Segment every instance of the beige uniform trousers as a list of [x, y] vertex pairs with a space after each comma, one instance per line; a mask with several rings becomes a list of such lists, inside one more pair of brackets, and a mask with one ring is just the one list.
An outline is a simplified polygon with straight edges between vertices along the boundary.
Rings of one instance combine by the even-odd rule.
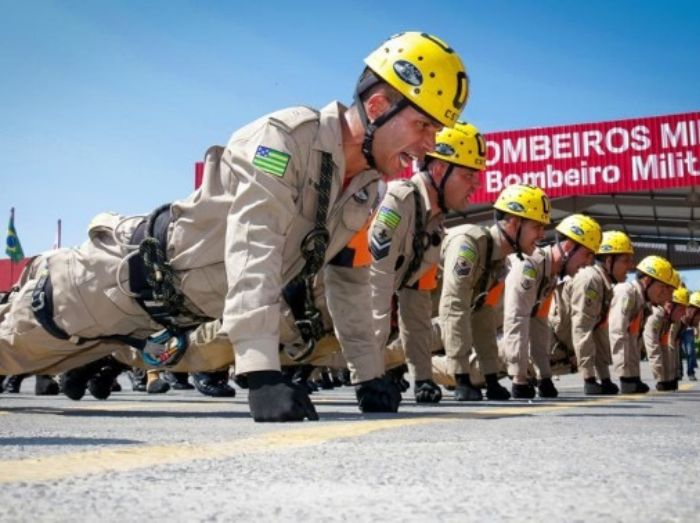
[[641, 355], [640, 342], [642, 318], [644, 308], [646, 303], [641, 285], [638, 281], [619, 283], [614, 286], [608, 319], [608, 326], [609, 338], [615, 372], [618, 376], [627, 378], [640, 377], [640, 359]]
[[607, 322], [607, 318], [613, 293], [613, 283], [599, 264], [580, 269], [570, 283], [570, 291], [568, 295], [570, 299], [571, 327], [571, 336], [579, 367], [584, 379], [597, 377], [601, 379], [610, 379], [609, 367], [612, 362]]
[[[481, 371], [487, 374], [496, 373], [499, 367], [497, 334], [499, 316], [496, 311], [498, 297], [493, 303], [480, 294], [489, 292], [504, 275], [505, 265], [501, 247], [501, 237], [495, 225], [488, 229], [469, 224], [455, 227], [450, 229], [442, 245], [443, 275], [439, 313], [448, 372], [452, 375], [470, 373], [472, 352], [476, 353]], [[491, 253], [487, 260], [489, 241], [491, 245]]]
[[532, 256], [525, 256], [523, 261], [511, 254], [512, 266], [506, 278], [504, 298], [504, 336], [503, 341], [507, 352], [508, 374], [515, 376], [527, 377], [528, 362], [531, 358], [538, 378], [551, 378], [552, 374], [549, 355], [550, 345], [550, 330], [547, 318], [549, 302], [557, 278], [552, 273], [552, 247], [550, 246], [535, 251]]

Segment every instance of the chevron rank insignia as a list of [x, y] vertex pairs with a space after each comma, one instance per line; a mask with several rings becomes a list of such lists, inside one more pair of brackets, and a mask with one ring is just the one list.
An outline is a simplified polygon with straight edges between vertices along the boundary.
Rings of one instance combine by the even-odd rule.
[[374, 260], [380, 260], [384, 258], [388, 255], [390, 250], [392, 237], [391, 236], [392, 230], [379, 223], [374, 226], [370, 242], [370, 251]]

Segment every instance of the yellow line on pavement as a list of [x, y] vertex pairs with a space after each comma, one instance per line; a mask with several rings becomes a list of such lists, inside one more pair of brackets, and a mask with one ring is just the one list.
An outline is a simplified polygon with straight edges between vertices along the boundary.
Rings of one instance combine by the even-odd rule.
[[[647, 397], [643, 395], [633, 395], [563, 403], [535, 402], [517, 407], [496, 407], [459, 413], [455, 412], [419, 417], [313, 424], [297, 429], [278, 430], [236, 440], [212, 443], [173, 444], [128, 446], [88, 451], [73, 452], [37, 458], [0, 461], [0, 483], [52, 481], [61, 478], [113, 472], [120, 472], [205, 459], [221, 459], [245, 454], [310, 447], [338, 439], [358, 437], [377, 431], [412, 426], [491, 417], [531, 415], [583, 407], [597, 406]], [[691, 389], [692, 385], [682, 385], [681, 390]]]

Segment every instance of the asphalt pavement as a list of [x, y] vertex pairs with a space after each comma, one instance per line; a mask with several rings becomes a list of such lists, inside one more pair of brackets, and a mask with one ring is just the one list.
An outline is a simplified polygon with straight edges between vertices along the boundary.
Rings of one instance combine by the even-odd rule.
[[[126, 379], [120, 377], [125, 390], [102, 402], [88, 397], [77, 403], [62, 397], [35, 397], [32, 380], [26, 381], [20, 394], [0, 394], [0, 521], [365, 521], [635, 521], [700, 521], [700, 386], [684, 380], [678, 392], [595, 398], [583, 396], [580, 375], [570, 375], [554, 381], [561, 393], [557, 400], [457, 403], [447, 391], [441, 405], [417, 406], [408, 392], [397, 415], [364, 415], [357, 410], [352, 389], [345, 387], [313, 394], [322, 421], [286, 424], [255, 424], [248, 415], [246, 392], [239, 389], [236, 399], [212, 399], [193, 391], [171, 391], [161, 396], [132, 392]], [[653, 384], [644, 365], [646, 382]]]

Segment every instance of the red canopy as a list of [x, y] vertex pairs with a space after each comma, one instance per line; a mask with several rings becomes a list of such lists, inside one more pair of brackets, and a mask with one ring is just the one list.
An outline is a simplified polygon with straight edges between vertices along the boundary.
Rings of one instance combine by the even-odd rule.
[[8, 292], [12, 286], [18, 279], [21, 274], [23, 269], [27, 265], [31, 258], [24, 258], [16, 263], [12, 263], [10, 259], [0, 259], [0, 292]]

